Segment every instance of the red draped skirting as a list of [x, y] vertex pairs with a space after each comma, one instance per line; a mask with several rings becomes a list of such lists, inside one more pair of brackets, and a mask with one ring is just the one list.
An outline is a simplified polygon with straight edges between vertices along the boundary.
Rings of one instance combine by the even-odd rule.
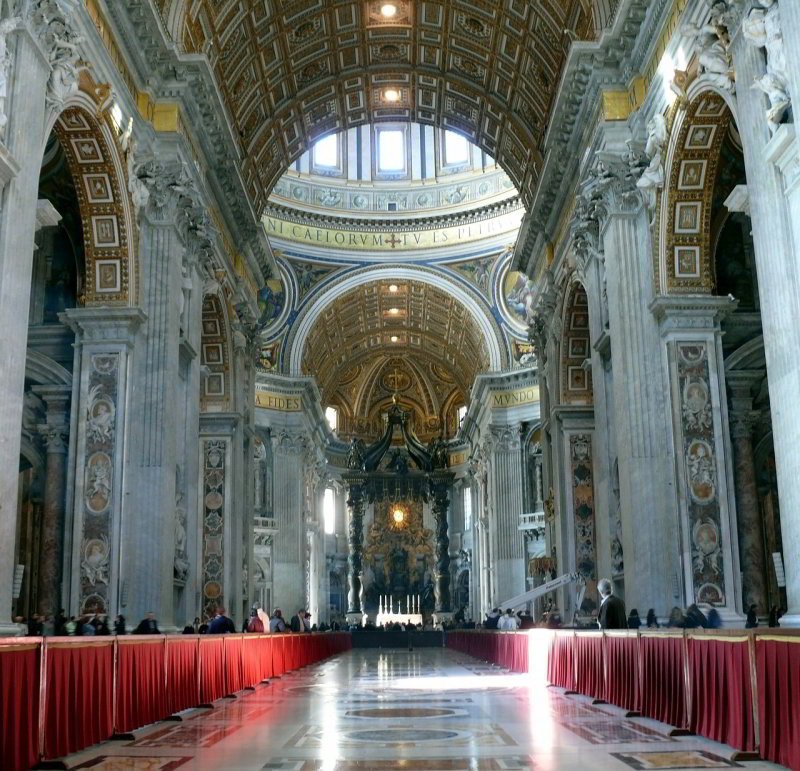
[[643, 715], [685, 730], [688, 726], [688, 718], [685, 667], [685, 655], [683, 634], [660, 633], [651, 635], [642, 633], [639, 640], [639, 710]]
[[638, 685], [640, 680], [639, 675], [639, 637], [626, 634], [620, 634], [608, 633], [605, 637], [605, 686], [603, 700], [631, 711], [638, 709], [639, 700]]
[[202, 704], [208, 704], [228, 694], [225, 683], [226, 670], [224, 660], [224, 635], [214, 636], [205, 635], [200, 637], [199, 650], [200, 690], [200, 699]]
[[758, 710], [762, 758], [800, 770], [800, 637], [785, 638], [767, 637], [756, 637], [756, 662], [758, 689]]
[[113, 731], [114, 638], [107, 638], [96, 642], [48, 642], [46, 646], [46, 659], [44, 679], [45, 708], [44, 723], [44, 758], [51, 759], [75, 752], [110, 737]]
[[595, 633], [589, 632], [577, 634], [575, 638], [575, 690], [581, 693], [596, 699], [602, 699], [605, 694], [605, 686], [603, 636], [600, 632]]
[[117, 733], [124, 733], [165, 718], [171, 714], [166, 677], [165, 637], [161, 636], [137, 638], [119, 638], [117, 652], [116, 716], [115, 729]]
[[749, 636], [719, 639], [691, 635], [688, 639], [688, 655], [691, 707], [690, 730], [713, 740], [728, 744], [739, 750], [752, 751], [756, 749], [754, 718], [750, 674]]
[[166, 674], [168, 705], [169, 714], [173, 714], [189, 708], [197, 706], [200, 702], [198, 657], [199, 637], [179, 636], [181, 637], [166, 637]]
[[14, 769], [28, 768], [37, 762], [39, 750], [40, 646], [37, 638], [22, 638], [0, 648], [0, 754], [6, 767]]

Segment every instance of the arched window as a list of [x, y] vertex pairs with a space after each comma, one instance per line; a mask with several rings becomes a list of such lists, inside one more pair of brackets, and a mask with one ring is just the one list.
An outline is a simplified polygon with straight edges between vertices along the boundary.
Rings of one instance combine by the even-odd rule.
[[325, 489], [323, 501], [323, 512], [324, 532], [329, 535], [335, 534], [335, 492], [333, 488], [329, 487]]
[[329, 426], [332, 431], [336, 432], [338, 429], [338, 409], [334, 407], [330, 406], [325, 409], [325, 416]]

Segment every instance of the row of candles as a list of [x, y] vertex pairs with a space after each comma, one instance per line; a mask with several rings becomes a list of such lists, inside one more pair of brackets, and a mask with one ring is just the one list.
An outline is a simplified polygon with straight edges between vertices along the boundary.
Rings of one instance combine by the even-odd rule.
[[[397, 600], [397, 613], [416, 614], [420, 614], [420, 595], [406, 595], [406, 607], [404, 612], [402, 609], [402, 599]], [[394, 613], [394, 603], [393, 598], [389, 595], [379, 595], [379, 614], [390, 614]]]

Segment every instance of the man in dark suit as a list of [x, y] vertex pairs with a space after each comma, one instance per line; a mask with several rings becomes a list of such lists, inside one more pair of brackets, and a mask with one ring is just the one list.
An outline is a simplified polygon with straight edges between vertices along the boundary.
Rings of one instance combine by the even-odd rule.
[[290, 624], [291, 631], [296, 633], [305, 631], [305, 609], [299, 609], [296, 615], [292, 617]]
[[601, 629], [628, 629], [627, 619], [624, 602], [620, 598], [613, 594], [613, 588], [611, 582], [607, 579], [601, 579], [598, 583], [598, 590], [601, 596], [601, 601], [600, 610], [598, 616], [598, 624]]
[[148, 612], [146, 616], [134, 630], [134, 634], [160, 634], [155, 617], [154, 612]]
[[220, 606], [216, 610], [215, 618], [209, 623], [208, 630], [208, 634], [236, 633], [236, 629], [233, 621], [225, 615], [225, 608]]

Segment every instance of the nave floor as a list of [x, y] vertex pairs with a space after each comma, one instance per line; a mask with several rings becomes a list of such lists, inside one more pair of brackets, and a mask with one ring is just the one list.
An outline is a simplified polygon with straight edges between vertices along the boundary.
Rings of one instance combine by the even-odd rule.
[[766, 762], [733, 763], [729, 747], [695, 737], [669, 738], [666, 726], [647, 719], [625, 719], [621, 710], [607, 705], [592, 706], [588, 699], [533, 684], [530, 677], [506, 674], [499, 669], [454, 651], [435, 649], [378, 651], [361, 649], [296, 672], [234, 699], [218, 701], [214, 710], [190, 710], [181, 723], [163, 723], [137, 731], [135, 741], [111, 741], [67, 758], [70, 769], [167, 771], [178, 769], [270, 771], [380, 771], [421, 769], [425, 771], [490, 770], [580, 771], [646, 769], [746, 768], [750, 771], [781, 768]]

